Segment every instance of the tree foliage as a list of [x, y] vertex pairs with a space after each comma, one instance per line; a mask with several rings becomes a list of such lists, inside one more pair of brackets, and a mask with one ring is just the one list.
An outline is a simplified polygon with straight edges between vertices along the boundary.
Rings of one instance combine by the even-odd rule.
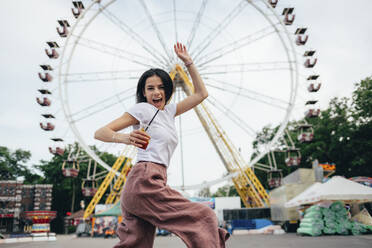
[[13, 151], [4, 146], [0, 146], [0, 180], [15, 180], [19, 177], [23, 177], [25, 183], [36, 183], [40, 180], [40, 176], [36, 174], [27, 167], [26, 164], [31, 157], [31, 152], [20, 149]]
[[371, 122], [372, 120], [372, 78], [368, 77], [355, 85], [357, 87], [355, 91], [354, 91], [352, 95], [354, 111], [354, 117], [360, 122], [366, 124]]
[[[300, 148], [302, 159], [300, 167], [305, 168], [311, 167], [312, 161], [316, 159], [324, 163], [328, 162], [336, 164], [336, 175], [340, 175], [348, 177], [359, 176], [372, 176], [372, 157], [370, 154], [372, 147], [372, 79], [368, 78], [356, 84], [356, 88], [352, 94], [352, 98], [334, 98], [330, 100], [329, 107], [322, 111], [319, 118], [308, 118], [288, 123], [288, 128], [291, 137], [295, 144], [295, 147]], [[257, 136], [253, 144], [254, 148], [256, 152], [253, 157], [260, 152], [260, 147], [265, 145], [273, 136], [279, 127], [278, 126], [273, 128], [265, 126]], [[298, 132], [295, 127], [300, 123], [306, 122], [313, 125], [314, 131], [314, 140], [310, 143], [300, 143], [297, 139]], [[278, 168], [283, 170], [284, 176], [296, 169], [287, 167], [284, 162], [285, 158], [285, 153], [274, 152]], [[256, 170], [255, 173], [262, 183], [267, 187], [267, 177], [266, 173]], [[269, 158], [266, 156], [259, 161], [261, 164], [269, 164]], [[283, 140], [280, 140], [277, 148], [285, 147]]]
[[214, 197], [224, 197], [235, 196], [239, 196], [239, 195], [236, 189], [233, 185], [225, 185], [217, 189], [217, 191], [211, 196]]
[[198, 196], [201, 197], [211, 197], [211, 194], [210, 189], [207, 185], [207, 187], [203, 188], [198, 192]]

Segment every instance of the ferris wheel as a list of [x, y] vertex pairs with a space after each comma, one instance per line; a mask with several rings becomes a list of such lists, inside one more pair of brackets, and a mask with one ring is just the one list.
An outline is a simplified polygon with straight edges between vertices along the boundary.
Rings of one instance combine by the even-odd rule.
[[[276, 166], [257, 164], [265, 156], [271, 156], [279, 140], [285, 137], [287, 125], [298, 105], [298, 90], [307, 86], [309, 92], [319, 91], [318, 75], [309, 70], [318, 62], [314, 55], [315, 51], [306, 47], [308, 36], [306, 27], [293, 28], [295, 19], [294, 7], [286, 6], [286, 1], [264, 0], [211, 1], [205, 0], [178, 1], [174, 0], [158, 2], [146, 0], [134, 1], [95, 0], [91, 1], [72, 1], [72, 17], [58, 20], [57, 39], [47, 42], [48, 47], [45, 51], [50, 61], [43, 64], [39, 77], [44, 85], [39, 90], [41, 95], [37, 100], [40, 105], [49, 108], [43, 115], [48, 121], [39, 124], [44, 131], [54, 131], [52, 137], [57, 144], [49, 148], [53, 154], [64, 154], [63, 145], [58, 143], [76, 140], [89, 156], [109, 172], [112, 166], [103, 162], [90, 145], [95, 145], [102, 151], [118, 154], [123, 150], [123, 145], [105, 144], [99, 143], [92, 138], [96, 129], [119, 116], [135, 103], [135, 91], [139, 76], [147, 69], [157, 67], [169, 72], [176, 86], [171, 102], [178, 102], [191, 93], [192, 87], [186, 70], [172, 51], [172, 46], [177, 40], [185, 43], [207, 87], [210, 96], [193, 111], [177, 118], [176, 122], [179, 133], [179, 145], [171, 162], [170, 173], [178, 176], [182, 174], [182, 189], [193, 189], [232, 178], [236, 187], [252, 186], [244, 190], [262, 199], [263, 190], [251, 169], [271, 170]], [[266, 145], [253, 155], [252, 143], [257, 137], [257, 133], [270, 124], [279, 127]], [[209, 182], [200, 183], [200, 174], [214, 174], [209, 172], [219, 171], [227, 177], [221, 178], [208, 178]], [[309, 125], [305, 123], [302, 130], [302, 138], [308, 141], [312, 139]], [[311, 99], [308, 116], [320, 115]], [[196, 179], [185, 183], [184, 178]]]

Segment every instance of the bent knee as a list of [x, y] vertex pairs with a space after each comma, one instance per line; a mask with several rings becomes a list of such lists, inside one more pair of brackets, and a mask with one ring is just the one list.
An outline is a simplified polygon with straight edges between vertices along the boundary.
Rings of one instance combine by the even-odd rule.
[[201, 205], [200, 210], [198, 212], [200, 219], [208, 218], [214, 221], [214, 220], [217, 221], [217, 217], [215, 213], [210, 207], [203, 205]]

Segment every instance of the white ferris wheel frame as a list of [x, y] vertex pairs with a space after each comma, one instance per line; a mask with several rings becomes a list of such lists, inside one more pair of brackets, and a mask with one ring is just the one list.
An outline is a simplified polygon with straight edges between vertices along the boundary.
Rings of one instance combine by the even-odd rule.
[[[77, 19], [66, 38], [65, 45], [61, 54], [58, 73], [58, 83], [59, 95], [64, 115], [68, 123], [69, 127], [77, 139], [78, 142], [92, 159], [108, 171], [112, 168], [102, 160], [100, 158], [85, 142], [71, 117], [71, 112], [69, 100], [67, 92], [67, 77], [72, 57], [79, 40], [89, 25], [101, 12], [103, 10], [116, 1], [117, 0], [111, 0], [95, 13], [82, 29], [73, 45], [66, 63], [64, 61], [66, 50], [66, 48], [71, 36], [81, 20], [84, 18], [86, 12], [90, 10], [95, 4], [101, 2], [101, 0], [94, 0]], [[292, 63], [288, 63], [290, 67], [290, 94], [289, 101], [285, 116], [278, 130], [273, 138], [261, 153], [251, 161], [249, 161], [247, 166], [252, 167], [263, 157], [268, 153], [275, 144], [279, 138], [283, 136], [286, 127], [294, 107], [298, 89], [299, 81], [299, 76], [297, 60], [297, 55], [295, 51], [294, 43], [291, 39], [290, 34], [283, 21], [269, 3], [264, 0], [256, 0], [262, 2], [271, 12], [283, 29], [285, 36], [280, 32], [270, 18], [251, 0], [245, 0], [249, 3], [259, 12], [263, 15], [266, 20], [273, 26], [285, 50], [288, 61], [292, 61]], [[197, 189], [199, 188], [208, 186], [228, 180], [235, 176], [236, 173], [231, 173], [222, 178], [200, 184], [181, 187], [185, 190]], [[64, 64], [66, 64], [65, 71], [61, 70]], [[291, 48], [288, 48], [285, 40], [286, 39]], [[181, 188], [180, 186], [173, 188]], [[118, 171], [117, 174], [119, 176]]]

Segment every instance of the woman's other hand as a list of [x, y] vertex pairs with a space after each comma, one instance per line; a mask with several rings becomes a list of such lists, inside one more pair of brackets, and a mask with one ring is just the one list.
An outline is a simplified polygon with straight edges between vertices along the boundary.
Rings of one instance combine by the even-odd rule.
[[186, 46], [181, 43], [177, 42], [174, 46], [174, 50], [178, 57], [186, 64], [188, 64], [192, 62], [192, 60], [190, 56], [187, 51]]

